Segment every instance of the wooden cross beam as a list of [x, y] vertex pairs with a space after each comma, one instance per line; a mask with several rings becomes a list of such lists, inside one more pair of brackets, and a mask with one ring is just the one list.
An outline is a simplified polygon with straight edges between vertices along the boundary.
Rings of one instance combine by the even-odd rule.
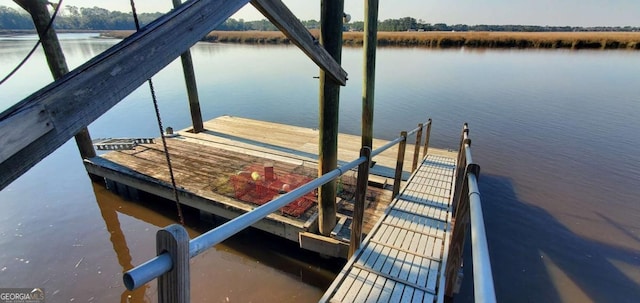
[[251, 4], [273, 23], [277, 27], [295, 44], [306, 54], [335, 81], [343, 86], [346, 85], [347, 78], [347, 74], [333, 58], [319, 43], [289, 9], [279, 0], [251, 0]]
[[[33, 133], [17, 140], [7, 140], [0, 146], [2, 158], [0, 160], [0, 190], [5, 187], [63, 144], [81, 129], [94, 121], [163, 68], [216, 27], [249, 2], [249, 0], [193, 0], [185, 3], [64, 76], [58, 80], [41, 89], [0, 114], [0, 136]], [[324, 50], [313, 42], [311, 46], [300, 33], [306, 30], [302, 25], [279, 0], [260, 0], [260, 4], [267, 8], [263, 11], [269, 19], [277, 21], [295, 43], [322, 68], [340, 83], [345, 84], [346, 74], [333, 59], [322, 54]], [[24, 120], [25, 114], [33, 118]]]

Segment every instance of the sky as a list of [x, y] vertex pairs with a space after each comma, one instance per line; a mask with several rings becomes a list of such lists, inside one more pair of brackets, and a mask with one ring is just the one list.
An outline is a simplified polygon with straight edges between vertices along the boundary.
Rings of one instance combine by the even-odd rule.
[[[427, 23], [468, 24], [466, 25], [487, 24], [551, 25], [558, 26], [640, 26], [640, 0], [482, 0], [381, 0], [379, 7], [379, 20], [409, 16]], [[320, 0], [282, 0], [301, 20], [319, 19]], [[96, 6], [111, 10], [130, 11], [130, 0], [63, 0], [63, 6], [91, 7]], [[136, 8], [139, 12], [166, 12], [172, 8], [172, 0], [135, 0]], [[364, 17], [364, 0], [345, 0], [345, 12], [352, 16], [352, 21], [361, 21]], [[252, 5], [248, 4], [231, 18], [242, 19], [247, 21], [265, 19]], [[19, 8], [12, 0], [0, 0], [0, 5]], [[48, 0], [54, 3], [58, 0]]]

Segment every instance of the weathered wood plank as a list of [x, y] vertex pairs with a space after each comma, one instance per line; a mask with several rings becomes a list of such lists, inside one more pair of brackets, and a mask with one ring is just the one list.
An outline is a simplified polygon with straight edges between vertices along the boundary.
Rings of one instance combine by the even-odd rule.
[[0, 190], [6, 186], [64, 143], [83, 128], [90, 124], [156, 73], [171, 62], [210, 31], [220, 24], [246, 4], [249, 0], [202, 0], [188, 2], [158, 19], [147, 26], [64, 76], [60, 79], [38, 91], [0, 114], [0, 121], [5, 121], [28, 108], [40, 105], [49, 110], [56, 131], [50, 131], [36, 139], [0, 164]]
[[340, 65], [319, 43], [289, 9], [279, 0], [251, 0], [251, 4], [266, 17], [277, 27], [313, 61], [337, 82], [344, 86], [347, 80], [347, 73], [342, 69]]
[[[21, 0], [16, 1], [26, 10], [30, 13], [37, 32], [53, 78], [57, 80], [69, 71], [67, 64], [54, 27], [50, 25], [51, 17], [48, 10], [46, 1], [28, 1]], [[79, 150], [80, 154], [83, 159], [95, 157], [96, 153], [91, 143], [91, 138], [88, 129], [85, 127], [75, 134], [75, 140]]]
[[335, 257], [341, 257], [343, 258], [347, 256], [348, 246], [343, 242], [330, 238], [307, 232], [300, 232], [299, 235], [299, 241], [300, 247], [309, 250], [313, 251], [318, 252], [325, 255]]
[[3, 162], [41, 136], [52, 130], [54, 126], [48, 113], [41, 104], [33, 107], [26, 108], [12, 116], [0, 121], [0, 146], [3, 146], [0, 150], [0, 162]]
[[168, 252], [172, 261], [172, 267], [170, 271], [158, 277], [158, 302], [172, 302], [185, 303], [190, 302], [190, 291], [189, 236], [185, 228], [177, 224], [173, 224], [158, 231], [156, 235], [156, 250], [158, 255]]

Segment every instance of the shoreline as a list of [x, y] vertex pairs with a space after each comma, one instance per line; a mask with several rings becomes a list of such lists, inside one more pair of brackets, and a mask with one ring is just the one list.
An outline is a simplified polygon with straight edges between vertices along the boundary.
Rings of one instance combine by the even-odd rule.
[[[446, 49], [451, 48], [528, 49], [569, 49], [576, 50], [580, 49], [605, 50], [640, 50], [640, 32], [417, 32], [378, 32], [378, 47], [417, 47]], [[281, 32], [277, 31], [212, 31], [200, 41], [215, 43], [230, 43], [264, 45], [288, 45], [292, 42]], [[101, 38], [110, 38], [123, 39], [132, 34], [133, 30], [94, 31], [84, 30], [59, 30], [58, 33], [99, 33]], [[343, 32], [343, 45], [347, 47], [359, 47], [363, 45], [362, 32]], [[0, 36], [9, 36], [31, 34], [37, 34], [32, 30], [0, 30]], [[310, 30], [311, 34], [318, 39], [319, 30]]]
[[[640, 32], [378, 32], [378, 46], [422, 47], [431, 48], [479, 48], [558, 49], [565, 49], [640, 50]], [[200, 41], [218, 43], [263, 44], [291, 44], [290, 40], [282, 33], [278, 31], [212, 31]], [[343, 46], [363, 46], [363, 32], [343, 32]], [[124, 39], [134, 31], [105, 31], [100, 34], [104, 37]], [[311, 30], [312, 35], [317, 38], [319, 30]]]

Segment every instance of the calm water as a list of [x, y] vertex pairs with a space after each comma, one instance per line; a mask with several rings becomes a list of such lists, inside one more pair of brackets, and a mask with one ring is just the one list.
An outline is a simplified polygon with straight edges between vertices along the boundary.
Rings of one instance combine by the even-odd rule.
[[[483, 166], [480, 183], [498, 300], [505, 302], [636, 302], [640, 296], [640, 152], [636, 131], [640, 128], [640, 54], [636, 52], [560, 51], [431, 50], [406, 48], [379, 48], [374, 133], [377, 138], [389, 139], [431, 116], [434, 121], [432, 145], [443, 148], [454, 147], [462, 122], [470, 123], [475, 159]], [[155, 300], [155, 282], [141, 292], [125, 293], [120, 272], [154, 255], [154, 234], [158, 228], [174, 222], [175, 214], [170, 207], [150, 210], [136, 203], [126, 202], [88, 181], [74, 142], [70, 141], [0, 193], [0, 287], [44, 287], [51, 301], [111, 302], [131, 296], [133, 301]], [[205, 120], [227, 114], [317, 128], [317, 67], [295, 47], [198, 44], [192, 49]], [[301, 252], [288, 256], [296, 247], [259, 233], [248, 232], [192, 260], [192, 284], [194, 301], [279, 302], [317, 301], [333, 277], [340, 263]], [[149, 91], [144, 85], [90, 126], [92, 137], [153, 137], [158, 136]], [[189, 126], [189, 114], [179, 62], [175, 62], [154, 77], [164, 123], [178, 129]], [[345, 48], [342, 65], [349, 73], [349, 84], [341, 91], [341, 132], [360, 133], [361, 49]], [[0, 88], [0, 111], [52, 81], [42, 53], [36, 53], [22, 70]], [[74, 68], [117, 42], [83, 35], [63, 35], [63, 46], [69, 65]], [[0, 39], [0, 75], [5, 75], [33, 45], [33, 37]], [[464, 287], [457, 301], [472, 301], [471, 266], [466, 267]], [[192, 237], [207, 229], [194, 218], [189, 225]]]

